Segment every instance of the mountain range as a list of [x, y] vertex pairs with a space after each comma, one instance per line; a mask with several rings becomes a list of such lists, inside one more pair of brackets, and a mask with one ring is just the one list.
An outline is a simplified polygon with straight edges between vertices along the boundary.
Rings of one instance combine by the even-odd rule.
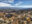
[[32, 8], [23, 8], [11, 7], [0, 7], [1, 11], [3, 9], [9, 9], [20, 10], [32, 10]]

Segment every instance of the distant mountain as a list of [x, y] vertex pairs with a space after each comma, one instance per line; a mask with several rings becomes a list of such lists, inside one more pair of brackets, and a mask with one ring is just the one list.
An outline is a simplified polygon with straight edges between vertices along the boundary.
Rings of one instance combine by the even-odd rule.
[[32, 8], [19, 8], [15, 7], [17, 8], [13, 7], [0, 7], [0, 9], [9, 9], [20, 10], [32, 10]]

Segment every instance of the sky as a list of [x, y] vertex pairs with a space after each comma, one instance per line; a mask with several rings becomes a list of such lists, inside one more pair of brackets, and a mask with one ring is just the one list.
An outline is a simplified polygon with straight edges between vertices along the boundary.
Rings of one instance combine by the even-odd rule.
[[18, 7], [21, 8], [19, 7], [24, 8], [32, 8], [32, 0], [0, 0], [0, 7]]

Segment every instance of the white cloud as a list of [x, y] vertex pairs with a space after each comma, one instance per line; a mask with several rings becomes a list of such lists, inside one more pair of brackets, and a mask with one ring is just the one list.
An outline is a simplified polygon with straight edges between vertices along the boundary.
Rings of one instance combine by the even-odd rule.
[[14, 3], [14, 0], [4, 0], [1, 2], [8, 3]]
[[32, 5], [23, 5], [19, 6], [10, 6], [10, 7], [21, 8], [32, 8]]
[[24, 3], [20, 1], [14, 5], [14, 7], [23, 8], [32, 8], [32, 5], [21, 5]]
[[17, 6], [19, 5], [15, 6], [17, 5], [12, 6], [11, 4], [3, 3], [1, 1], [0, 6], [1, 7], [13, 7], [24, 8], [32, 8], [32, 5], [23, 5]]
[[11, 1], [15, 1], [13, 0], [8, 0]]
[[32, 5], [23, 5], [19, 6], [15, 6], [17, 7], [22, 8], [32, 8]]
[[26, 8], [32, 8], [32, 5], [24, 5], [21, 7]]
[[13, 0], [8, 0], [9, 3], [13, 3], [15, 1]]
[[9, 0], [7, 1], [12, 1], [13, 2], [15, 0]]
[[16, 4], [14, 5], [13, 5], [5, 3], [0, 2], [0, 7], [12, 7], [23, 8], [32, 8], [32, 5], [20, 5], [21, 3], [19, 5], [19, 2], [17, 6]]
[[9, 4], [0, 2], [0, 7], [16, 7], [11, 5], [13, 4]]
[[14, 5], [17, 6], [18, 6], [22, 4], [24, 2], [19, 2]]
[[0, 7], [10, 7], [12, 5], [4, 3], [0, 2]]

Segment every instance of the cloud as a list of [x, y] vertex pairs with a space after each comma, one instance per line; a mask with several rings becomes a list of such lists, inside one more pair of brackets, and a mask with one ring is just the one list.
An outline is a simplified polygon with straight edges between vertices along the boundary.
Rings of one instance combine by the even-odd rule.
[[10, 6], [10, 7], [21, 8], [32, 8], [32, 5], [23, 5], [19, 6]]
[[19, 1], [21, 2], [16, 3], [15, 6], [18, 6], [22, 4], [24, 2]]
[[4, 3], [0, 2], [0, 7], [10, 7], [12, 5]]
[[[23, 5], [22, 7], [24, 8], [32, 8], [32, 5]], [[21, 6], [20, 7], [21, 7]]]
[[1, 2], [0, 3], [0, 7], [12, 7], [23, 8], [32, 8], [32, 5], [22, 5], [23, 2], [21, 2], [14, 4], [15, 5], [5, 3]]
[[0, 7], [12, 7], [23, 8], [32, 8], [32, 5], [23, 5], [17, 6], [19, 5], [15, 6], [17, 5], [13, 5], [5, 3], [0, 2]]
[[0, 7], [16, 7], [11, 4], [0, 2]]
[[32, 8], [32, 5], [23, 5], [19, 6], [15, 6], [15, 7], [20, 8]]
[[15, 1], [13, 0], [8, 0], [11, 1]]
[[19, 1], [18, 3], [14, 4], [15, 5], [11, 7], [23, 8], [32, 8], [32, 5], [21, 5], [25, 2]]
[[14, 0], [1, 0], [1, 2], [8, 3], [14, 3]]
[[13, 3], [15, 1], [13, 0], [8, 0], [9, 3]]

